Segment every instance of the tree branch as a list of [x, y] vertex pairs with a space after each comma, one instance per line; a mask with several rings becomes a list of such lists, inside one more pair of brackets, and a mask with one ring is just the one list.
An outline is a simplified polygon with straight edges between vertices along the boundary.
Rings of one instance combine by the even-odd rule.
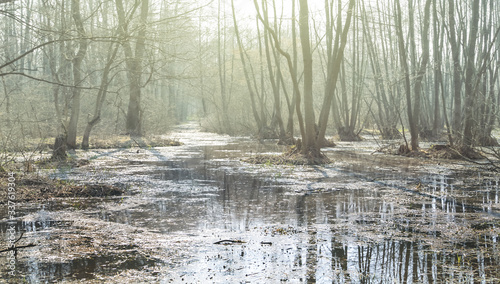
[[70, 85], [58, 82], [55, 82], [40, 78], [35, 77], [21, 72], [11, 72], [7, 73], [0, 73], [0, 77], [6, 76], [9, 75], [17, 75], [26, 77], [36, 81], [42, 82], [63, 87], [76, 88], [84, 90], [98, 90], [101, 88], [95, 87], [86, 87]]

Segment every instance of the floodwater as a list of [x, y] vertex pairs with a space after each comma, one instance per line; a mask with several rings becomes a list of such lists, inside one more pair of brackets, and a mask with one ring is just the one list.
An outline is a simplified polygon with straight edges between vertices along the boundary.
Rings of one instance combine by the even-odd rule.
[[[49, 171], [55, 177], [84, 182], [103, 182], [128, 188], [136, 194], [121, 197], [86, 199], [57, 199], [37, 204], [24, 204], [18, 213], [17, 232], [26, 231], [20, 244], [34, 243], [36, 246], [18, 250], [15, 277], [8, 277], [5, 252], [0, 257], [2, 282], [23, 283], [172, 283], [498, 283], [500, 279], [500, 255], [498, 240], [500, 229], [499, 177], [476, 166], [460, 162], [433, 161], [395, 157], [374, 153], [374, 142], [342, 143], [325, 151], [333, 162], [324, 166], [287, 166], [253, 165], [240, 161], [257, 153], [278, 153], [284, 149], [270, 141], [260, 144], [247, 138], [236, 138], [199, 132], [193, 123], [178, 128], [171, 136], [185, 143], [181, 147], [106, 150], [89, 152], [77, 152], [77, 156], [91, 159], [90, 165], [79, 168]], [[7, 237], [5, 217], [0, 225], [4, 242]], [[6, 209], [1, 209], [0, 214], [6, 217]]]

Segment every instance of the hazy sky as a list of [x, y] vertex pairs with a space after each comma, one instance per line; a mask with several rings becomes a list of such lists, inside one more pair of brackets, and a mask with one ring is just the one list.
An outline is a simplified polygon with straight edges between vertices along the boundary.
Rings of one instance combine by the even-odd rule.
[[[238, 15], [240, 12], [242, 16], [255, 18], [255, 6], [253, 0], [234, 0], [234, 1]], [[276, 1], [278, 17], [282, 12], [285, 17], [290, 17], [292, 13], [291, 11], [292, 7], [292, 0], [274, 0]], [[314, 13], [320, 10], [324, 10], [324, 0], [309, 0], [309, 7], [310, 13]], [[268, 0], [269, 6], [269, 12], [271, 15], [272, 0]], [[296, 6], [297, 10], [296, 14], [298, 15], [298, 7], [299, 5], [298, 0], [296, 0]], [[230, 5], [231, 1], [229, 0], [226, 5], [228, 5], [230, 10]], [[259, 3], [259, 7], [261, 4], [261, 0], [257, 0]]]

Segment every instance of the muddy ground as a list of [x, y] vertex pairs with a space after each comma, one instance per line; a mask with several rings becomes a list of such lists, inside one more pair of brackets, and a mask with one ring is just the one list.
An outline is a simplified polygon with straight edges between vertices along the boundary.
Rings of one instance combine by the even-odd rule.
[[[16, 245], [34, 245], [17, 250], [15, 276], [9, 275], [7, 253], [0, 253], [1, 282], [24, 283], [355, 283], [479, 283], [496, 283], [500, 282], [498, 237], [500, 230], [499, 176], [479, 165], [458, 161], [400, 157], [377, 153], [378, 144], [371, 140], [359, 142], [338, 142], [336, 147], [324, 149], [332, 163], [324, 166], [256, 165], [242, 161], [259, 153], [280, 153], [285, 149], [271, 141], [260, 144], [248, 138], [237, 138], [200, 132], [194, 123], [180, 127], [168, 137], [184, 144], [177, 147], [162, 147], [107, 149], [76, 152], [78, 158], [90, 160], [90, 164], [75, 168], [44, 170], [39, 174], [76, 183], [105, 184], [127, 189], [123, 195], [103, 198], [85, 197], [44, 199], [17, 204], [15, 223], [16, 236], [24, 235]], [[9, 231], [6, 205], [0, 208], [1, 249], [7, 246]]]

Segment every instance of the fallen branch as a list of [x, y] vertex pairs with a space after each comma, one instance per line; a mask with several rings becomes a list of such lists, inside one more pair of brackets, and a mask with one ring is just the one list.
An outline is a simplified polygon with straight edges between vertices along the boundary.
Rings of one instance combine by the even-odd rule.
[[[5, 252], [6, 252], [14, 250], [16, 255], [17, 253], [17, 249], [23, 248], [32, 247], [36, 246], [36, 244], [31, 243], [27, 245], [18, 246], [14, 246], [14, 245], [6, 249], [0, 250], [0, 253]], [[15, 244], [23, 237], [24, 233], [23, 231], [20, 236], [17, 240], [12, 243]]]
[[0, 250], [0, 253], [9, 251], [14, 250], [15, 250], [17, 254], [17, 249], [32, 247], [36, 246], [36, 244], [31, 243], [27, 245], [17, 246], [11, 247], [6, 249]]
[[225, 245], [232, 244], [239, 244], [246, 243], [246, 242], [239, 240], [221, 240], [214, 243], [215, 244], [221, 244]]

